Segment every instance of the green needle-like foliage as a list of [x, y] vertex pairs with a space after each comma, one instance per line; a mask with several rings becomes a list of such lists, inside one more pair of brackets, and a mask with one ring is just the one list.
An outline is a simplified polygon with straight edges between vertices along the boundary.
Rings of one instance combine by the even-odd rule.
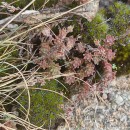
[[[32, 89], [34, 90], [30, 90], [31, 99], [31, 103], [30, 118], [31, 123], [36, 124], [34, 125], [41, 126], [43, 124], [45, 124], [44, 127], [53, 126], [55, 122], [55, 121], [58, 117], [58, 114], [61, 114], [63, 112], [61, 108], [60, 109], [60, 104], [64, 103], [63, 102], [63, 97], [59, 95], [54, 93], [55, 92], [51, 92], [43, 90], [36, 90]], [[44, 86], [37, 85], [35, 86], [36, 88], [47, 89], [55, 91], [59, 91], [57, 84], [58, 83], [54, 80], [50, 80], [52, 81], [48, 81]], [[24, 93], [18, 100], [26, 109], [28, 102], [27, 93]], [[21, 108], [20, 108], [21, 110], [23, 109]]]

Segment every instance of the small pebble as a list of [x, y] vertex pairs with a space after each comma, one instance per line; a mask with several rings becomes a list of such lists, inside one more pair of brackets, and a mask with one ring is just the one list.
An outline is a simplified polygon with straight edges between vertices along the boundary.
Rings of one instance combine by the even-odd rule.
[[105, 93], [103, 93], [102, 97], [105, 101], [107, 98], [107, 94]]
[[[79, 102], [75, 102], [75, 106], [77, 106], [77, 109], [80, 108], [80, 114], [75, 115], [76, 111], [77, 110], [74, 111], [70, 114], [71, 120], [67, 121], [70, 123], [70, 130], [130, 130], [130, 115], [127, 113], [130, 113], [130, 89], [122, 88], [121, 83], [127, 82], [125, 81], [127, 80], [123, 76], [114, 81], [115, 86], [112, 85], [111, 87], [105, 88], [105, 90], [102, 96], [102, 97], [105, 102], [99, 101], [95, 98], [94, 97], [86, 98], [85, 97], [85, 101], [79, 100], [81, 101], [78, 101], [76, 96], [75, 95], [72, 99], [72, 101], [77, 101]], [[69, 129], [60, 128], [62, 129], [57, 129], [60, 130], [67, 130]], [[105, 100], [108, 99], [108, 92], [109, 94], [109, 100]], [[128, 80], [130, 81], [130, 76], [129, 79], [127, 79]], [[68, 117], [66, 116], [66, 118], [70, 118]], [[118, 87], [117, 85], [118, 83]], [[76, 118], [76, 122], [75, 120]], [[78, 127], [77, 125], [78, 123]]]
[[118, 105], [119, 106], [123, 105], [124, 104], [124, 100], [123, 99], [120, 95], [116, 95], [116, 97], [115, 101]]

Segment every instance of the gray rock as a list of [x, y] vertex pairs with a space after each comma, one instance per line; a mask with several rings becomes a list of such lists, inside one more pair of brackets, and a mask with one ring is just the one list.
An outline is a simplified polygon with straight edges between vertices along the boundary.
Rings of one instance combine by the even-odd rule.
[[130, 121], [127, 122], [127, 127], [129, 127], [130, 129]]
[[128, 96], [127, 93], [123, 93], [122, 96], [125, 102], [126, 101], [128, 100]]
[[127, 105], [125, 106], [130, 107], [130, 100], [129, 100], [124, 103]]
[[127, 116], [125, 115], [123, 115], [120, 119], [121, 122], [126, 122], [127, 120]]
[[114, 98], [115, 100], [115, 93], [113, 92], [109, 94], [109, 100], [112, 101], [113, 101]]
[[105, 101], [107, 98], [107, 94], [105, 93], [104, 92], [102, 96]]
[[112, 109], [116, 110], [117, 108], [117, 104], [113, 103], [112, 104]]
[[128, 100], [130, 100], [130, 93], [128, 96]]
[[115, 102], [116, 102], [118, 106], [120, 106], [124, 104], [124, 100], [123, 99], [120, 95], [116, 95], [116, 97]]
[[117, 127], [112, 127], [111, 130], [121, 130]]
[[97, 114], [99, 114], [103, 113], [103, 110], [98, 108], [96, 111]]
[[100, 0], [100, 7], [105, 7], [105, 8], [111, 5], [112, 4], [112, 0]]

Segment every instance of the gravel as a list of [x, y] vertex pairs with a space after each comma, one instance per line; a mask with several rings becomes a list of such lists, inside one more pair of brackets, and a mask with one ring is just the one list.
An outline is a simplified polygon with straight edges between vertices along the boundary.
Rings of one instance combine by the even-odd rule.
[[130, 130], [130, 75], [126, 75], [128, 76], [122, 76], [112, 81], [110, 85], [106, 88], [105, 88], [103, 92], [102, 97], [98, 98], [94, 95], [97, 94], [98, 96], [101, 95], [97, 92], [89, 94], [81, 100], [77, 95], [72, 96], [71, 100], [74, 102], [73, 107], [71, 103], [66, 103], [64, 106], [65, 114], [64, 114], [66, 121], [65, 125], [64, 126], [60, 126], [56, 129], [59, 130]]

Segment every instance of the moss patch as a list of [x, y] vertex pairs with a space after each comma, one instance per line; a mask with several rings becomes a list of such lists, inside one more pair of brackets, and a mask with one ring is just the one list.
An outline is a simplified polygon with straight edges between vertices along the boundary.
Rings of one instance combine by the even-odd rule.
[[[63, 112], [61, 108], [60, 109], [60, 104], [64, 103], [63, 102], [63, 97], [59, 95], [52, 92], [45, 91], [39, 90], [30, 90], [31, 99], [31, 103], [30, 118], [31, 123], [36, 124], [34, 125], [40, 126], [44, 124], [44, 127], [53, 126], [54, 126], [55, 122], [55, 121], [58, 117], [58, 114], [61, 114]], [[38, 88], [47, 89], [55, 91], [57, 91], [58, 93], [59, 89], [57, 85], [57, 82], [54, 80], [50, 80], [52, 81], [48, 81], [44, 86], [37, 85], [34, 87]], [[18, 100], [26, 109], [27, 107], [28, 101], [27, 94], [28, 93], [24, 93]], [[19, 109], [22, 110], [22, 108]]]

